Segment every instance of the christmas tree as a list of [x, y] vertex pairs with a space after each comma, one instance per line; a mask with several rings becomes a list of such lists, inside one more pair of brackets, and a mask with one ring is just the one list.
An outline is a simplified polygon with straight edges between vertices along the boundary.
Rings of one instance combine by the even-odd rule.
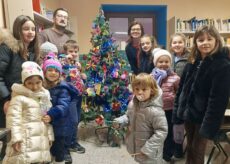
[[124, 114], [126, 112], [128, 103], [130, 98], [130, 92], [128, 88], [129, 82], [129, 75], [126, 69], [127, 65], [127, 62], [121, 54], [119, 53], [118, 48], [109, 30], [109, 22], [105, 20], [103, 10], [100, 9], [99, 14], [93, 22], [92, 27], [92, 35], [91, 40], [92, 48], [88, 54], [82, 56], [82, 67], [87, 75], [87, 79], [85, 83], [86, 88], [85, 93], [83, 97], [82, 108], [82, 119], [86, 122], [90, 120], [95, 120], [99, 126], [111, 126], [112, 120], [117, 117]]

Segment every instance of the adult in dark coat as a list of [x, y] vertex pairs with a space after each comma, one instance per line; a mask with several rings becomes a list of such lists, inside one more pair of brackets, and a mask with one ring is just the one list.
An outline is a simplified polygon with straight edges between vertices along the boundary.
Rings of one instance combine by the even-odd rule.
[[131, 68], [133, 74], [134, 73], [136, 75], [138, 74], [138, 70], [140, 63], [140, 51], [141, 53], [140, 40], [141, 36], [145, 35], [144, 34], [144, 30], [143, 25], [139, 22], [135, 21], [133, 22], [132, 22], [128, 29], [129, 41], [128, 39], [127, 45], [125, 49], [128, 60], [129, 63]]
[[[8, 110], [7, 109], [11, 96], [11, 87], [13, 83], [21, 83], [21, 69], [22, 71], [21, 65], [26, 61], [33, 61], [38, 62], [39, 58], [39, 50], [37, 38], [36, 27], [34, 21], [28, 16], [21, 15], [16, 18], [13, 25], [13, 36], [9, 31], [5, 29], [0, 29], [0, 128], [6, 128], [4, 110]], [[3, 150], [0, 158], [3, 158], [5, 151], [3, 146]]]
[[187, 64], [184, 69], [175, 101], [173, 115], [173, 123], [179, 123], [185, 120], [185, 127], [187, 135], [187, 151], [186, 164], [204, 164], [204, 155], [207, 142], [207, 139], [214, 139], [218, 133], [225, 111], [229, 99], [230, 85], [230, 70], [229, 49], [222, 47], [222, 42], [218, 31], [212, 26], [202, 26], [195, 32], [193, 46], [191, 53], [190, 63]]

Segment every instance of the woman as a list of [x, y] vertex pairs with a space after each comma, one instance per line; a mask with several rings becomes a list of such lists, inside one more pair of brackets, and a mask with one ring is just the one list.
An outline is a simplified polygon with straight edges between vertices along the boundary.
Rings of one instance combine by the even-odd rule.
[[[4, 110], [7, 110], [11, 95], [11, 87], [13, 83], [21, 83], [21, 72], [22, 70], [21, 65], [26, 61], [33, 61], [38, 62], [39, 58], [39, 50], [37, 38], [37, 34], [35, 24], [33, 20], [28, 16], [21, 15], [16, 18], [13, 25], [13, 35], [7, 30], [3, 28], [0, 32], [0, 128], [5, 128], [5, 117]], [[3, 158], [4, 154], [4, 148], [0, 157]]]
[[140, 51], [141, 53], [140, 40], [141, 36], [145, 35], [144, 34], [144, 29], [142, 24], [136, 21], [132, 22], [128, 29], [128, 32], [129, 38], [127, 42], [127, 45], [125, 49], [128, 60], [131, 67], [132, 72], [136, 75], [138, 74], [138, 70], [140, 65]]

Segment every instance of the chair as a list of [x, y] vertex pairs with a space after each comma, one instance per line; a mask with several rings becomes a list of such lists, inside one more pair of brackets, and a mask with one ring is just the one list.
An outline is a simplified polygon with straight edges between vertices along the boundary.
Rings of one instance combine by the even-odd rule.
[[211, 160], [213, 155], [216, 148], [220, 151], [218, 152], [223, 152], [224, 156], [225, 155], [227, 161], [228, 155], [220, 143], [221, 142], [228, 142], [226, 143], [230, 144], [230, 116], [229, 116], [225, 114], [225, 117], [223, 123], [220, 128], [219, 132], [217, 136], [213, 141], [214, 144], [208, 158], [207, 164], [209, 164]]

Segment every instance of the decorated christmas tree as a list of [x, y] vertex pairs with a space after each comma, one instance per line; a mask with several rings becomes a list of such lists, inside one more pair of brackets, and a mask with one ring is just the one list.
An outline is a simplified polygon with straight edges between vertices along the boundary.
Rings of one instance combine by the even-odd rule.
[[99, 14], [93, 22], [92, 27], [92, 35], [91, 40], [92, 48], [88, 54], [82, 56], [82, 67], [87, 75], [87, 79], [85, 83], [86, 88], [85, 93], [83, 97], [82, 108], [82, 119], [86, 122], [94, 119], [99, 126], [111, 126], [112, 120], [117, 117], [124, 114], [126, 111], [130, 96], [130, 92], [128, 88], [129, 82], [129, 77], [127, 69], [127, 62], [118, 50], [118, 47], [115, 42], [109, 30], [109, 22], [105, 20], [103, 10], [100, 9]]

